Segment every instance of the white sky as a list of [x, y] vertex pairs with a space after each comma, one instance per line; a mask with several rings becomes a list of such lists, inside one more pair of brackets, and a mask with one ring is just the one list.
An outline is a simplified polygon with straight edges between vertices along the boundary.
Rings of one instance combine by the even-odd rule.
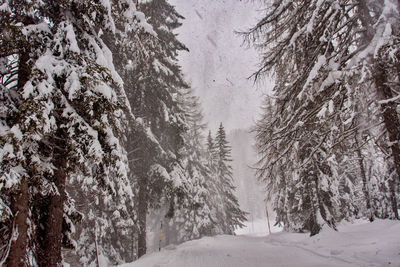
[[252, 81], [245, 79], [255, 71], [258, 60], [257, 53], [253, 50], [242, 47], [242, 38], [234, 33], [235, 30], [245, 30], [257, 21], [256, 5], [248, 1], [234, 0], [171, 0], [170, 3], [176, 6], [177, 11], [186, 18], [183, 22], [183, 26], [177, 31], [178, 37], [189, 49], [191, 53], [181, 53], [180, 59], [186, 78], [196, 90], [196, 94], [200, 96], [205, 117], [210, 129], [215, 132], [221, 121], [228, 131], [237, 128], [246, 128], [253, 125], [260, 111], [263, 91], [267, 91], [268, 83], [258, 87], [254, 86]]

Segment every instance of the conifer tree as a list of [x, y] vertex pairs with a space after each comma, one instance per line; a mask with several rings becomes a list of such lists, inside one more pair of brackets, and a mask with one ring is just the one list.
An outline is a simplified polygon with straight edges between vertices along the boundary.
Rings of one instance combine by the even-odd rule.
[[217, 172], [218, 166], [218, 157], [216, 145], [210, 131], [209, 132], [207, 137], [206, 150], [206, 165], [210, 173], [207, 180], [207, 187], [210, 193], [211, 211], [212, 223], [213, 221], [212, 227], [208, 231], [209, 235], [221, 234], [225, 234], [223, 227], [225, 224], [224, 220], [225, 212], [223, 202], [223, 195], [220, 189], [220, 180]]
[[241, 210], [239, 206], [238, 201], [235, 195], [234, 196], [235, 187], [233, 184], [232, 172], [232, 168], [229, 162], [232, 161], [231, 156], [231, 149], [228, 142], [226, 138], [226, 134], [222, 123], [221, 123], [216, 136], [215, 141], [215, 150], [217, 161], [216, 172], [218, 179], [218, 188], [222, 197], [222, 203], [224, 210], [224, 216], [222, 228], [224, 233], [229, 234], [234, 234], [235, 228], [244, 226], [243, 223], [246, 219], [246, 213]]
[[[145, 155], [148, 151], [155, 156], [163, 153], [159, 145], [149, 133], [147, 126], [143, 123], [142, 119], [134, 116], [132, 105], [138, 105], [137, 100], [133, 101], [131, 92], [136, 84], [135, 73], [146, 66], [137, 66], [135, 63], [144, 59], [149, 52], [141, 43], [147, 39], [155, 38], [156, 34], [147, 22], [144, 14], [140, 12], [132, 0], [124, 0], [122, 1], [112, 1], [109, 12], [113, 20], [115, 31], [102, 31], [101, 36], [112, 54], [114, 67], [121, 87], [119, 101], [123, 108], [123, 120], [121, 124], [124, 134], [120, 139], [127, 152], [129, 168], [128, 176], [131, 190], [136, 193], [137, 178], [136, 174], [140, 172], [140, 165], [136, 165], [137, 153]], [[80, 261], [88, 264], [96, 260], [97, 252], [107, 257], [111, 264], [118, 264], [137, 259], [137, 238], [139, 230], [137, 220], [137, 202], [134, 196], [125, 201], [117, 196], [112, 200], [112, 208], [108, 208], [101, 199], [84, 194], [78, 196], [85, 210], [83, 213], [88, 214], [90, 208], [92, 216], [78, 227], [74, 236], [79, 247], [78, 254]], [[141, 143], [145, 150], [140, 150], [137, 140], [142, 140]], [[97, 248], [93, 246], [93, 241], [97, 241]], [[115, 208], [117, 206], [123, 207], [123, 210]], [[93, 231], [97, 232], [96, 237]], [[92, 242], [87, 242], [88, 238]], [[70, 254], [71, 258], [75, 257]]]
[[144, 134], [138, 134], [133, 136], [131, 143], [137, 145], [136, 150], [130, 155], [134, 160], [133, 167], [136, 171], [137, 205], [138, 225], [139, 229], [138, 238], [138, 257], [146, 253], [146, 219], [149, 209], [161, 207], [160, 200], [164, 199], [168, 203], [175, 203], [171, 199], [175, 198], [175, 191], [179, 192], [179, 187], [183, 172], [182, 167], [179, 163], [180, 151], [183, 146], [183, 133], [188, 129], [184, 119], [184, 114], [179, 105], [178, 97], [180, 88], [187, 88], [177, 61], [178, 51], [186, 51], [187, 49], [182, 43], [178, 41], [173, 31], [182, 24], [178, 21], [183, 18], [175, 11], [174, 7], [163, 0], [152, 0], [140, 4], [140, 10], [145, 14], [157, 37], [146, 35], [142, 36], [141, 42], [146, 53], [135, 62], [137, 67], [130, 78], [136, 81], [131, 87], [125, 89], [134, 115], [144, 130]]
[[[376, 1], [313, 1], [276, 1], [267, 5], [265, 17], [244, 36], [262, 52], [262, 67], [254, 74], [255, 80], [267, 73], [276, 73], [276, 85], [272, 94], [274, 100], [268, 103], [270, 114], [266, 114], [257, 126], [257, 137], [259, 150], [262, 156], [260, 162], [259, 178], [272, 185], [268, 190], [276, 196], [276, 207], [279, 221], [284, 222], [286, 227], [299, 231], [306, 230], [316, 234], [322, 223], [326, 223], [334, 227], [336, 221], [341, 219], [343, 210], [338, 210], [338, 203], [347, 203], [348, 210], [358, 210], [352, 208], [352, 203], [342, 198], [344, 188], [355, 188], [358, 182], [367, 181], [367, 177], [359, 178], [363, 173], [363, 160], [358, 161], [357, 157], [364, 156], [362, 152], [355, 155], [355, 151], [363, 152], [363, 147], [370, 142], [365, 141], [355, 144], [361, 134], [371, 140], [387, 134], [389, 141], [397, 140], [398, 116], [393, 106], [394, 93], [386, 81], [395, 79], [396, 58], [386, 55], [398, 53], [398, 45], [395, 41], [399, 33], [396, 4], [391, 1], [376, 3]], [[368, 114], [372, 107], [377, 119], [382, 114], [384, 125], [384, 133], [370, 131], [371, 135], [365, 130], [374, 128], [377, 121], [368, 119], [358, 120], [364, 114]], [[397, 163], [397, 142], [391, 148], [392, 161]], [[364, 201], [368, 204], [369, 195], [365, 186]], [[355, 175], [347, 170], [355, 168], [361, 171]], [[366, 87], [374, 88], [376, 93], [366, 90]], [[363, 204], [368, 210], [371, 205]], [[302, 208], [297, 203], [307, 205]], [[352, 162], [358, 162], [357, 166]]]
[[[39, 19], [33, 12], [38, 5], [30, 5], [25, 1], [20, 1], [13, 4], [8, 2], [2, 3], [2, 8], [0, 12], [0, 73], [1, 77], [0, 94], [0, 172], [0, 190], [1, 194], [0, 201], [1, 218], [0, 218], [2, 238], [1, 243], [6, 249], [1, 252], [0, 264], [7, 262], [7, 266], [19, 266], [25, 263], [27, 258], [28, 228], [28, 206], [29, 196], [28, 191], [29, 165], [23, 152], [24, 146], [22, 133], [19, 125], [23, 119], [20, 109], [22, 105], [19, 95], [29, 78], [33, 62], [29, 60], [30, 54], [36, 57], [40, 54], [36, 47], [30, 46], [23, 32], [23, 28], [32, 23], [38, 23]], [[45, 39], [45, 36], [38, 36], [39, 42], [41, 37]]]
[[[61, 264], [61, 245], [71, 245], [69, 232], [82, 215], [76, 212], [73, 200], [69, 199], [66, 188], [72, 180], [77, 181], [93, 195], [110, 200], [115, 196], [121, 197], [121, 204], [133, 196], [127, 179], [126, 156], [119, 141], [121, 127], [122, 110], [118, 97], [122, 97], [118, 77], [114, 69], [108, 48], [98, 36], [99, 31], [113, 31], [113, 20], [110, 16], [108, 2], [99, 3], [68, 1], [57, 2], [51, 1], [8, 1], [2, 6], [7, 14], [2, 13], [2, 23], [8, 27], [2, 28], [1, 38], [9, 45], [11, 54], [1, 54], [2, 62], [6, 62], [6, 69], [11, 67], [24, 72], [19, 78], [19, 86], [5, 82], [2, 86], [2, 97], [14, 101], [12, 112], [2, 114], [2, 160], [1, 187], [7, 197], [3, 201], [8, 206], [13, 203], [11, 187], [21, 190], [28, 190], [29, 195], [25, 197], [24, 204], [17, 204], [28, 221], [31, 228], [27, 231], [19, 224], [14, 226], [20, 229], [17, 240], [30, 238], [30, 246], [23, 245], [19, 247], [18, 255], [13, 253], [13, 244], [8, 258], [9, 266], [20, 266], [18, 261], [28, 262], [27, 253], [41, 266], [56, 266]], [[8, 21], [10, 17], [20, 18], [22, 13], [28, 16], [38, 16], [24, 22]], [[11, 132], [18, 133], [19, 143], [14, 142], [9, 137]], [[19, 41], [12, 44], [9, 38], [17, 35]], [[2, 74], [2, 83], [7, 79], [7, 74]], [[9, 174], [13, 176], [13, 184], [10, 184]], [[8, 33], [2, 29], [11, 29], [13, 34]], [[9, 61], [12, 56], [18, 63]], [[11, 211], [10, 215], [22, 213]], [[20, 51], [29, 52], [20, 56]], [[18, 151], [18, 158], [15, 157], [14, 151]], [[116, 209], [124, 209], [121, 205]], [[27, 243], [22, 240], [19, 244]]]
[[184, 194], [178, 202], [177, 208], [172, 219], [174, 228], [176, 228], [177, 242], [181, 242], [201, 237], [208, 234], [213, 225], [212, 224], [216, 219], [210, 214], [212, 206], [216, 204], [211, 202], [211, 193], [207, 181], [210, 177], [211, 173], [207, 166], [203, 138], [203, 132], [206, 126], [203, 122], [203, 117], [198, 97], [194, 95], [193, 89], [189, 88], [182, 95], [182, 108], [185, 113], [185, 119], [188, 125], [189, 129], [184, 135], [184, 151], [182, 154], [181, 164], [185, 172], [185, 178], [182, 182], [182, 185]]

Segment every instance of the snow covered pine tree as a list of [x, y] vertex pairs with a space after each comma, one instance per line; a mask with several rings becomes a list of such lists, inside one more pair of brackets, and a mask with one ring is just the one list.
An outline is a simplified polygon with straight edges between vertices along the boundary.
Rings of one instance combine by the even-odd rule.
[[184, 176], [179, 177], [183, 170], [179, 163], [180, 151], [183, 146], [183, 134], [188, 128], [184, 120], [185, 116], [179, 105], [178, 99], [179, 89], [188, 87], [177, 63], [177, 52], [188, 49], [177, 40], [173, 30], [181, 25], [179, 21], [182, 17], [164, 0], [152, 0], [140, 4], [140, 10], [145, 14], [157, 37], [150, 34], [142, 34], [141, 40], [144, 50], [149, 52], [139, 57], [131, 77], [136, 82], [126, 89], [126, 93], [130, 102], [133, 113], [139, 123], [145, 131], [134, 135], [130, 141], [136, 147], [130, 155], [134, 160], [131, 166], [136, 169], [137, 211], [139, 231], [138, 236], [138, 257], [144, 255], [147, 249], [146, 238], [146, 218], [150, 209], [158, 209], [163, 202], [174, 203], [175, 193], [179, 192], [180, 181]]
[[[122, 197], [133, 197], [127, 177], [126, 155], [117, 139], [122, 111], [118, 100], [120, 87], [107, 48], [97, 34], [100, 30], [104, 31], [112, 31], [112, 19], [109, 15], [110, 2], [106, 1], [101, 3], [72, 1], [1, 1], [1, 42], [2, 82], [2, 96], [1, 123], [1, 173], [2, 207], [6, 212], [2, 217], [13, 223], [9, 223], [10, 228], [7, 242], [12, 242], [8, 260], [8, 266], [20, 266], [21, 262], [43, 266], [58, 266], [61, 262], [61, 242], [68, 243], [68, 231], [81, 215], [76, 212], [72, 200], [68, 198], [66, 187], [71, 180], [75, 179], [87, 187], [92, 193], [110, 199], [116, 194]], [[29, 221], [29, 230], [22, 222]], [[18, 231], [18, 236], [11, 236], [14, 231]], [[14, 198], [15, 193], [24, 197]], [[27, 247], [27, 238], [31, 241]], [[19, 209], [13, 211], [13, 206]]]
[[181, 164], [184, 170], [184, 175], [185, 179], [182, 182], [182, 187], [184, 194], [178, 199], [173, 218], [168, 223], [169, 227], [174, 228], [175, 237], [169, 237], [170, 243], [174, 240], [179, 243], [211, 234], [210, 230], [217, 219], [211, 212], [213, 206], [219, 204], [211, 202], [212, 196], [209, 186], [209, 182], [211, 173], [207, 166], [203, 138], [203, 132], [206, 126], [203, 122], [203, 117], [199, 100], [194, 94], [194, 90], [190, 88], [181, 96], [182, 109], [185, 111], [185, 120], [188, 124], [189, 128], [184, 135], [184, 147], [181, 160]]
[[[371, 216], [372, 207], [368, 203], [369, 177], [362, 178], [366, 160], [356, 161], [361, 156], [369, 155], [367, 148], [380, 143], [379, 139], [386, 138], [386, 146], [392, 157], [384, 162], [388, 167], [393, 166], [398, 180], [400, 176], [398, 134], [400, 129], [396, 105], [396, 81], [398, 77], [399, 53], [399, 5], [393, 1], [323, 0], [304, 1], [274, 1], [267, 5], [266, 14], [262, 20], [245, 34], [245, 38], [263, 53], [262, 66], [254, 75], [255, 80], [268, 72], [276, 74], [276, 85], [271, 98], [265, 102], [267, 111], [259, 122], [256, 130], [259, 150], [262, 156], [258, 176], [269, 184], [269, 196], [275, 195], [275, 208], [278, 214], [278, 223], [282, 221], [287, 229], [317, 233], [324, 222], [333, 227], [336, 221], [353, 216]], [[358, 183], [362, 184], [365, 180], [363, 205], [354, 209], [352, 198], [343, 198], [349, 192], [356, 192], [355, 188]], [[390, 199], [393, 204], [393, 212], [396, 218], [398, 194]], [[374, 111], [372, 119], [364, 117], [372, 107]], [[386, 180], [393, 185], [393, 175], [387, 173]], [[382, 116], [384, 128], [379, 127], [379, 112]], [[361, 171], [354, 177], [351, 170], [355, 168]], [[357, 210], [364, 210], [365, 214], [357, 214]], [[351, 191], [344, 192], [345, 187]]]
[[[235, 228], [244, 226], [243, 223], [246, 219], [246, 213], [240, 209], [237, 198], [234, 194], [235, 188], [233, 184], [232, 172], [232, 168], [230, 164], [231, 158], [231, 149], [227, 140], [225, 131], [221, 122], [215, 139], [214, 150], [215, 155], [213, 157], [215, 160], [215, 181], [217, 190], [221, 200], [220, 206], [222, 207], [222, 217], [219, 217], [219, 226], [224, 234], [234, 234]], [[212, 144], [210, 137], [208, 142]]]

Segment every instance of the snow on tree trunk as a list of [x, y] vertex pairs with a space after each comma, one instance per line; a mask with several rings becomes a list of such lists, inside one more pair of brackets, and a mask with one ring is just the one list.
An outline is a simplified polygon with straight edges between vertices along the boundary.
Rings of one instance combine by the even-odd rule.
[[27, 233], [28, 227], [27, 223], [28, 213], [28, 183], [26, 178], [22, 178], [20, 182], [19, 187], [16, 192], [13, 193], [11, 197], [11, 211], [15, 214], [13, 219], [14, 225], [13, 234], [9, 254], [7, 260], [7, 266], [14, 267], [24, 266], [27, 259], [26, 250], [27, 252]]
[[[385, 127], [388, 133], [391, 151], [399, 183], [400, 181], [400, 123], [397, 111], [397, 106], [395, 102], [391, 102], [381, 104], [382, 115], [384, 121]], [[374, 81], [379, 99], [382, 100], [392, 99], [394, 97], [390, 87], [387, 84], [386, 67], [382, 64], [376, 61], [374, 71]]]

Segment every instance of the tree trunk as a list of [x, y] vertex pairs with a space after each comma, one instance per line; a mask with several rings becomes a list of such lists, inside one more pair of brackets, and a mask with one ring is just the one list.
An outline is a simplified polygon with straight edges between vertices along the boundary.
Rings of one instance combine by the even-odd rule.
[[358, 157], [358, 161], [359, 165], [361, 178], [362, 178], [363, 186], [362, 188], [366, 203], [366, 207], [369, 214], [368, 215], [370, 222], [374, 222], [374, 217], [372, 209], [370, 196], [369, 194], [367, 178], [366, 173], [364, 166], [362, 152], [361, 154], [361, 149], [359, 146], [358, 138], [357, 135], [357, 131], [355, 134], [355, 141], [357, 148], [356, 152]]
[[[400, 182], [400, 149], [399, 145], [400, 135], [400, 123], [396, 109], [396, 104], [392, 102], [381, 104], [381, 109], [385, 127], [391, 144], [391, 155], [394, 162], [396, 173]], [[373, 79], [379, 100], [385, 100], [390, 99], [394, 96], [388, 84], [388, 79], [386, 71], [386, 67], [382, 61], [378, 58], [374, 59], [372, 73], [373, 71]], [[372, 20], [366, 1], [360, 1], [358, 2], [360, 18], [362, 25], [366, 30], [364, 33], [364, 43], [366, 44], [370, 43], [374, 36], [375, 31], [372, 26]], [[399, 5], [397, 9], [400, 9]]]
[[[15, 226], [18, 234], [16, 240], [12, 241], [9, 254], [7, 260], [7, 266], [11, 267], [16, 266], [24, 266], [26, 259], [27, 237], [27, 231], [28, 227], [27, 223], [28, 215], [28, 203], [29, 199], [28, 190], [28, 182], [26, 176], [20, 180], [19, 188], [11, 194], [11, 209], [13, 213], [15, 222]], [[21, 51], [19, 60], [18, 73], [18, 81], [17, 88], [21, 91], [26, 83], [29, 79], [30, 75], [30, 69], [28, 64], [27, 64], [30, 58], [29, 54], [29, 50], [26, 48]]]
[[62, 245], [62, 228], [64, 209], [63, 211], [64, 202], [66, 198], [65, 188], [66, 184], [66, 178], [67, 156], [65, 153], [65, 145], [63, 138], [65, 134], [63, 129], [59, 129], [56, 134], [57, 138], [54, 142], [55, 146], [53, 163], [55, 167], [53, 181], [59, 193], [51, 196], [50, 195], [47, 210], [47, 215], [44, 221], [45, 225], [45, 229], [42, 247], [42, 254], [38, 259], [39, 266], [49, 267], [60, 266], [62, 261], [61, 249]]
[[28, 184], [26, 178], [23, 178], [20, 183], [20, 187], [11, 197], [11, 209], [14, 215], [15, 225], [17, 232], [17, 236], [16, 240], [12, 241], [9, 254], [7, 261], [7, 267], [21, 266], [25, 266], [26, 259], [27, 237], [27, 231], [28, 227], [27, 223], [28, 211]]
[[[318, 202], [318, 191], [317, 189], [314, 193], [312, 187], [310, 183], [310, 179], [305, 178], [306, 180], [306, 185], [307, 191], [310, 201], [311, 208], [311, 212], [308, 220], [308, 225], [310, 233], [310, 236], [313, 236], [319, 233], [321, 229], [321, 227], [318, 222], [317, 217], [317, 212], [319, 212], [314, 202], [314, 200], [315, 194]], [[314, 182], [316, 183], [318, 178], [314, 175]], [[316, 189], [317, 188], [318, 184], [315, 184]]]
[[393, 177], [388, 181], [389, 185], [390, 193], [390, 198], [392, 206], [392, 209], [395, 219], [400, 220], [399, 214], [398, 211], [398, 206], [396, 188], [396, 181], [394, 177]]
[[[398, 180], [400, 180], [400, 148], [399, 144], [400, 138], [400, 123], [396, 109], [396, 103], [392, 102], [381, 104], [381, 108], [385, 127], [389, 138], [391, 150], [392, 157]], [[378, 96], [380, 100], [384, 100], [388, 99], [393, 98], [393, 94], [390, 87], [387, 84], [387, 77], [384, 64], [378, 61], [375, 65], [374, 70], [374, 81]]]
[[148, 180], [146, 175], [141, 175], [143, 176], [139, 179], [138, 206], [138, 222], [139, 226], [138, 241], [138, 258], [139, 258], [145, 254], [146, 254], [147, 247], [146, 240], [146, 223], [148, 208], [148, 198], [147, 193], [148, 187], [147, 189]]

